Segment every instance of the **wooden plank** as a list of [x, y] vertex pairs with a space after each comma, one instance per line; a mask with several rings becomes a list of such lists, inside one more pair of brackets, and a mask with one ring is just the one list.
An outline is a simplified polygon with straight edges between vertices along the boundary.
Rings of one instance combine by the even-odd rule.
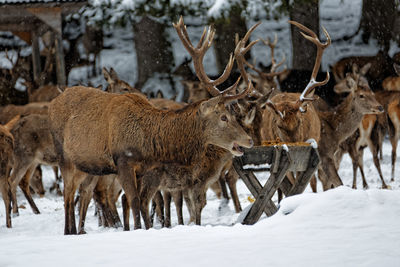
[[[240, 158], [235, 158], [233, 161], [233, 165], [235, 169], [255, 199], [257, 199], [258, 195], [262, 188], [262, 186], [258, 180], [255, 176], [251, 171], [243, 170], [242, 165]], [[267, 206], [264, 210], [264, 211], [267, 216], [271, 216], [276, 213], [278, 209], [277, 208], [272, 200], [268, 200]]]
[[287, 152], [282, 150], [280, 147], [276, 151], [280, 154], [278, 162], [279, 162], [279, 166], [276, 173], [272, 173], [270, 177], [267, 181], [265, 185], [259, 193], [258, 197], [251, 208], [247, 215], [243, 221], [243, 224], [253, 224], [257, 222], [262, 214], [262, 213], [268, 202], [272, 197], [278, 188], [285, 175], [289, 168], [291, 164]]
[[246, 149], [244, 150], [244, 154], [241, 158], [243, 163], [243, 165], [250, 164], [260, 165], [263, 164], [271, 164], [272, 162], [274, 147], [270, 146], [257, 146], [250, 149]]
[[56, 63], [57, 79], [57, 83], [60, 85], [66, 85], [66, 84], [65, 63], [62, 42], [61, 34], [56, 33], [55, 36], [55, 46], [56, 54], [55, 52]]
[[303, 193], [308, 184], [309, 184], [310, 180], [315, 173], [318, 167], [320, 161], [318, 153], [316, 149], [313, 149], [310, 154], [311, 154], [309, 162], [309, 165], [306, 171], [299, 174], [296, 178], [295, 183], [290, 191], [287, 196], [290, 196]]
[[287, 196], [292, 188], [293, 186], [289, 179], [286, 177], [285, 177], [279, 187], [282, 191], [285, 196]]
[[33, 69], [34, 79], [37, 84], [40, 84], [40, 80], [41, 67], [40, 56], [39, 41], [39, 37], [35, 31], [33, 31], [32, 34], [32, 61]]

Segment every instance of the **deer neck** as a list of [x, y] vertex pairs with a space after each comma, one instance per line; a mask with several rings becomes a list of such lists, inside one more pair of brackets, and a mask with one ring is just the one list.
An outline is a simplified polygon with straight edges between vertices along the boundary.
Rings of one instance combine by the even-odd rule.
[[351, 93], [345, 99], [335, 110], [331, 119], [330, 123], [335, 132], [339, 134], [339, 138], [337, 138], [340, 142], [344, 140], [356, 131], [364, 115], [364, 114], [358, 111], [355, 105], [354, 99]]

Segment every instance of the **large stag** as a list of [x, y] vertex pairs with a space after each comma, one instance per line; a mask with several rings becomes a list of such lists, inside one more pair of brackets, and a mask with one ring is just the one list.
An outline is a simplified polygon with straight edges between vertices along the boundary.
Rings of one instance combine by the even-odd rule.
[[[201, 224], [201, 211], [206, 203], [205, 194], [207, 188], [218, 179], [224, 166], [232, 159], [232, 155], [238, 154], [228, 147], [220, 145], [216, 143], [210, 143], [205, 146], [205, 152], [200, 154], [196, 160], [190, 163], [180, 162], [167, 164], [159, 163], [146, 170], [140, 177], [138, 185], [140, 193], [140, 198], [142, 202], [141, 209], [145, 221], [146, 227], [150, 225], [148, 214], [148, 203], [157, 190], [164, 189], [170, 191], [184, 190], [191, 217], [197, 224]], [[188, 51], [192, 56], [196, 73], [199, 79], [207, 89], [214, 97], [209, 100], [205, 100], [186, 106], [183, 110], [191, 106], [194, 106], [211, 101], [220, 95], [219, 91], [215, 86], [222, 83], [228, 76], [233, 62], [231, 58], [223, 75], [215, 81], [211, 80], [205, 73], [203, 65], [203, 58], [206, 52], [211, 45], [215, 32], [212, 30], [204, 31], [197, 47], [193, 46], [189, 38], [182, 17], [178, 23], [174, 25], [183, 44]], [[236, 126], [243, 131], [230, 112], [218, 115], [220, 120], [224, 124], [235, 123]], [[245, 97], [252, 88], [251, 82], [247, 80], [248, 84], [247, 89], [238, 95], [229, 97], [231, 99], [239, 99]], [[247, 147], [252, 147], [253, 141], [245, 134], [248, 141]], [[232, 88], [228, 88], [225, 92], [235, 89], [239, 81]], [[123, 223], [127, 225], [128, 221]]]
[[320, 124], [319, 117], [315, 110], [314, 106], [310, 102], [314, 100], [312, 97], [316, 87], [326, 84], [329, 79], [329, 73], [324, 81], [320, 82], [316, 82], [317, 75], [321, 62], [324, 49], [330, 45], [331, 40], [327, 31], [323, 28], [325, 34], [327, 38], [327, 43], [321, 43], [315, 33], [299, 23], [291, 21], [288, 21], [310, 35], [302, 33], [303, 37], [317, 45], [317, 55], [310, 81], [302, 93], [281, 93], [276, 95], [267, 103], [268, 107], [263, 114], [263, 120], [264, 124], [261, 133], [263, 140], [274, 140], [279, 139], [286, 142], [293, 142], [306, 141], [309, 139], [313, 139], [318, 142], [320, 139]]
[[[242, 147], [249, 147], [253, 146], [253, 141], [238, 124], [225, 105], [247, 95], [247, 90], [238, 95], [228, 95], [232, 88], [220, 93], [215, 86], [225, 79], [234, 64], [231, 58], [224, 74], [215, 81], [208, 81], [208, 89], [218, 95], [208, 100], [191, 104], [182, 109], [167, 111], [157, 109], [145, 98], [137, 94], [131, 94], [119, 95], [102, 92], [93, 88], [77, 87], [68, 88], [50, 103], [49, 115], [57, 152], [59, 156], [59, 163], [64, 180], [65, 224], [65, 234], [76, 234], [74, 210], [74, 192], [82, 181], [86, 173], [95, 175], [118, 174], [118, 179], [124, 190], [133, 212], [135, 229], [141, 228], [140, 217], [140, 200], [137, 188], [136, 173], [157, 162], [161, 162], [188, 165], [195, 163], [204, 154], [205, 148], [209, 145], [214, 145], [225, 149], [234, 155], [239, 156], [243, 154]], [[190, 50], [199, 54], [199, 59], [202, 60], [202, 52], [210, 46], [214, 31], [209, 31], [207, 35], [204, 33], [199, 46]], [[200, 77], [205, 77], [204, 69], [200, 70], [204, 72], [197, 72]]]

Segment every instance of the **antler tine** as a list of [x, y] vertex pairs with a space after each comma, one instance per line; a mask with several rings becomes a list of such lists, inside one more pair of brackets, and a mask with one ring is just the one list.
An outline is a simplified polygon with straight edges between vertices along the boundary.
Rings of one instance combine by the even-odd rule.
[[297, 22], [293, 21], [289, 21], [289, 23], [297, 27], [310, 35], [306, 35], [305, 33], [301, 32], [302, 36], [313, 43], [317, 46], [317, 54], [315, 62], [312, 73], [311, 78], [305, 89], [302, 93], [300, 97], [300, 101], [302, 102], [306, 100], [312, 100], [312, 98], [305, 98], [316, 87], [324, 85], [328, 82], [330, 77], [329, 72], [327, 72], [327, 76], [325, 80], [321, 82], [317, 82], [316, 79], [317, 74], [320, 67], [321, 62], [324, 49], [331, 44], [331, 39], [327, 31], [323, 26], [322, 28], [327, 40], [325, 43], [322, 43], [314, 32], [305, 26]]
[[[235, 95], [224, 96], [223, 98], [223, 102], [225, 103], [228, 102], [232, 102], [232, 101], [246, 97], [254, 88], [251, 81], [250, 81], [246, 84], [248, 84], [247, 88], [240, 93]], [[227, 90], [231, 90], [234, 88], [235, 90], [239, 82], [239, 80], [229, 89], [229, 87]]]
[[239, 70], [240, 70], [241, 75], [245, 81], [248, 86], [250, 82], [250, 80], [245, 70], [244, 65], [245, 64], [257, 72], [258, 72], [254, 66], [246, 61], [244, 56], [258, 41], [259, 43], [259, 39], [256, 40], [251, 42], [247, 47], [245, 45], [249, 38], [251, 33], [262, 23], [260, 22], [259, 22], [251, 27], [243, 38], [243, 39], [239, 40], [236, 46], [235, 51], [235, 56]]
[[212, 96], [216, 96], [220, 94], [220, 91], [215, 87], [224, 82], [229, 76], [232, 70], [233, 66], [233, 59], [232, 54], [223, 73], [220, 77], [215, 80], [210, 79], [207, 75], [204, 69], [203, 64], [203, 60], [204, 56], [207, 51], [211, 46], [215, 35], [215, 30], [211, 27], [205, 28], [199, 42], [195, 48], [190, 40], [190, 39], [183, 21], [182, 15], [177, 23], [172, 23], [177, 32], [179, 37], [183, 44], [186, 49], [192, 57], [195, 70], [196, 74], [200, 81], [206, 88]]

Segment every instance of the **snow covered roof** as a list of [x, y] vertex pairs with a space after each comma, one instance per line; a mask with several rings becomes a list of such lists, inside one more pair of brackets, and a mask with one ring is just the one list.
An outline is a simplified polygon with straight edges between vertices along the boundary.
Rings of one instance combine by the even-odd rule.
[[0, 0], [0, 5], [5, 4], [9, 4], [7, 5], [14, 4], [24, 4], [41, 3], [58, 3], [77, 2], [86, 2], [86, 0]]

